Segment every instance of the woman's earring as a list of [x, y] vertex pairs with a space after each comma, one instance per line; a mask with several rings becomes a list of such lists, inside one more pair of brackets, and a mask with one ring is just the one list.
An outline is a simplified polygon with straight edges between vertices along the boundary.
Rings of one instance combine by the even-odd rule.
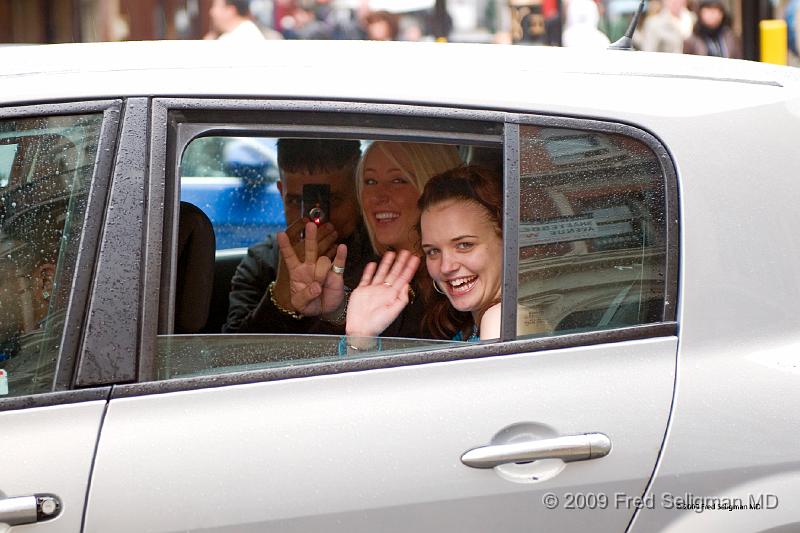
[[50, 293], [47, 291], [43, 291], [42, 296], [43, 299], [45, 300], [49, 300], [50, 296]]
[[446, 293], [439, 288], [435, 280], [432, 280], [432, 283], [435, 291], [440, 294], [446, 295]]

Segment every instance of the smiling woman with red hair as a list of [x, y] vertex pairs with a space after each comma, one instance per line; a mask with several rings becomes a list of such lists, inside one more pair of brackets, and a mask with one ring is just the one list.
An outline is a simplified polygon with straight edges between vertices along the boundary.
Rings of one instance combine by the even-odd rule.
[[[425, 303], [424, 328], [435, 338], [473, 341], [498, 338], [500, 333], [501, 295], [503, 278], [502, 193], [500, 180], [491, 170], [476, 166], [454, 168], [437, 176], [427, 183], [419, 200], [421, 245], [434, 292]], [[374, 340], [398, 315], [408, 302], [408, 287], [420, 263], [420, 259], [404, 249], [398, 253], [386, 252], [379, 265], [371, 262], [365, 270], [359, 285], [352, 293], [347, 313], [347, 345], [356, 351], [374, 347]], [[547, 325], [540, 319], [527, 324], [517, 324], [527, 334], [548, 331]]]

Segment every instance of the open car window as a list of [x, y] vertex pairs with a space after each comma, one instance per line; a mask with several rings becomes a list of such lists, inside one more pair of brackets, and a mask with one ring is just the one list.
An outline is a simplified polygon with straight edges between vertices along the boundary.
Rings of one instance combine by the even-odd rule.
[[[422, 260], [410, 292], [404, 326], [388, 328], [361, 349], [352, 348], [345, 333], [345, 311], [335, 320], [308, 317], [289, 309], [273, 289], [282, 264], [274, 232], [297, 223], [304, 198], [301, 189], [286, 187], [298, 173], [281, 171], [280, 139], [333, 140], [325, 135], [267, 136], [254, 132], [248, 136], [200, 135], [189, 141], [178, 162], [180, 217], [174, 260], [174, 297], [168, 329], [158, 337], [154, 369], [157, 379], [286, 367], [332, 361], [386, 357], [431, 350], [448, 350], [497, 341], [500, 335], [484, 335], [480, 324], [516, 321], [516, 338], [545, 338], [655, 323], [668, 319], [666, 173], [650, 145], [634, 136], [586, 128], [522, 125], [516, 129], [519, 157], [509, 160], [501, 142], [482, 142], [450, 132], [452, 142], [421, 142], [446, 146], [458, 157], [450, 167], [484, 168], [503, 196], [509, 179], [516, 180], [516, 218], [499, 218], [497, 247], [477, 264], [461, 253], [474, 245], [474, 231], [460, 231], [449, 259], [439, 244], [426, 241], [419, 213], [405, 231], [415, 236], [413, 249]], [[357, 190], [359, 225], [346, 239], [351, 256], [360, 256], [344, 276], [348, 298], [358, 284], [366, 264], [392, 248], [375, 241], [375, 228], [399, 216], [398, 193], [386, 202], [392, 209], [372, 209]], [[465, 211], [438, 226], [457, 231], [484, 217], [479, 210]], [[473, 316], [472, 321], [430, 321], [436, 305]], [[479, 314], [469, 309], [472, 287], [482, 290], [487, 279], [496, 297], [484, 299]], [[369, 136], [335, 137], [358, 145], [361, 164], [371, 144], [387, 141]], [[519, 251], [514, 270], [503, 264], [504, 248], [511, 242]], [[516, 305], [502, 305], [501, 286], [513, 285]], [[428, 182], [422, 179], [409, 206], [415, 207]], [[372, 183], [354, 169], [352, 186]], [[195, 212], [201, 223], [184, 221], [187, 211]], [[420, 142], [393, 138], [392, 143], [411, 146]], [[509, 272], [518, 272], [518, 279], [508, 280]], [[475, 204], [487, 205], [480, 194]]]

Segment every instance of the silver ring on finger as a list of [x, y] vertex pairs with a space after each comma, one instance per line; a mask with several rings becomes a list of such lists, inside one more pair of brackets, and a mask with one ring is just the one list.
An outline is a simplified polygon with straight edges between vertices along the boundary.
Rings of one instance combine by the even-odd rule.
[[332, 264], [331, 269], [335, 274], [341, 275], [345, 272], [345, 268], [343, 267], [336, 266], [335, 264]]
[[392, 283], [385, 281], [384, 280], [383, 285], [384, 285], [388, 287], [392, 287]]

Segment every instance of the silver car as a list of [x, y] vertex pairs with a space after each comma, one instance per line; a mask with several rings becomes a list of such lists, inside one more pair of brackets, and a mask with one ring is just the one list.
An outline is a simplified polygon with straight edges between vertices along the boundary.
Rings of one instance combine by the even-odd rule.
[[[285, 531], [595, 531], [790, 531], [800, 523], [795, 497], [800, 491], [800, 450], [797, 445], [800, 289], [798, 272], [800, 80], [796, 70], [740, 61], [652, 54], [480, 45], [332, 42], [270, 42], [242, 47], [217, 41], [30, 46], [6, 51], [0, 71], [0, 531], [60, 532]], [[336, 334], [219, 334], [228, 314], [230, 280], [246, 249], [214, 247], [214, 237], [231, 219], [205, 213], [206, 230], [186, 226], [182, 190], [232, 190], [235, 177], [203, 172], [203, 161], [187, 160], [206, 139], [259, 138], [264, 145], [286, 137], [433, 142], [454, 145], [465, 162], [494, 164], [504, 183], [502, 322], [499, 339], [472, 343], [422, 338], [385, 338], [378, 350], [340, 356]], [[533, 314], [550, 324], [547, 333], [528, 334], [517, 325]]]

